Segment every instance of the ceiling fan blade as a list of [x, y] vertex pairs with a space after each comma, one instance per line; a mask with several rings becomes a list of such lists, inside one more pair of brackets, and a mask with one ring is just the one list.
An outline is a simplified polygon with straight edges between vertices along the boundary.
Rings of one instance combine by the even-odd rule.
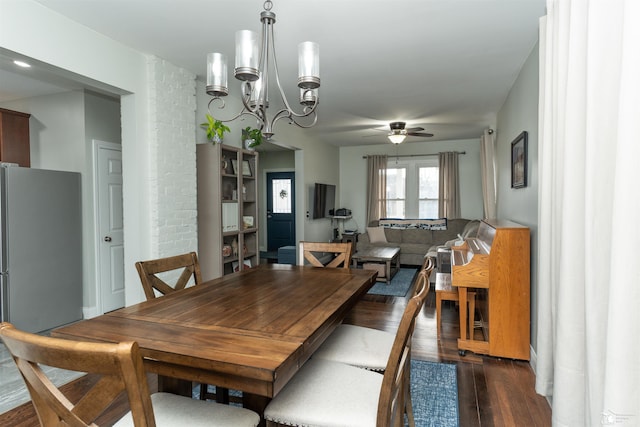
[[407, 135], [410, 136], [430, 137], [433, 137], [434, 135], [430, 133], [422, 132], [408, 132]]
[[421, 127], [411, 127], [413, 128], [409, 128], [405, 129], [408, 133], [417, 132], [423, 131], [425, 129]]

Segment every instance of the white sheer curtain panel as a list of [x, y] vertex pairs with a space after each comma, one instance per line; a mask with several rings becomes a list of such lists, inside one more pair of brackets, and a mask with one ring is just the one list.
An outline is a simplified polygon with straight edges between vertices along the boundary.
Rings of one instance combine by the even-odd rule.
[[371, 155], [367, 157], [367, 196], [366, 200], [367, 206], [367, 225], [372, 221], [376, 221], [386, 214], [386, 183], [387, 155]]
[[461, 213], [460, 204], [459, 183], [458, 160], [458, 152], [441, 152], [439, 155], [439, 191], [438, 210], [439, 217], [453, 219], [460, 218]]
[[485, 218], [496, 218], [497, 205], [496, 186], [495, 147], [495, 133], [490, 129], [486, 129], [481, 137], [481, 146], [480, 148], [483, 198]]
[[539, 245], [537, 365], [536, 391], [553, 399], [552, 417], [554, 426], [640, 426], [640, 236], [638, 174], [640, 154], [640, 3], [636, 0], [547, 0], [547, 17], [541, 20], [540, 38], [539, 161]]

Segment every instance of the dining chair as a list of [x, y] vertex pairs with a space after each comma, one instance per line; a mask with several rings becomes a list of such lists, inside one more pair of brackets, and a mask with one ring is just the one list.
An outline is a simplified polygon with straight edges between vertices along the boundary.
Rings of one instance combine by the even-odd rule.
[[[312, 357], [316, 358], [338, 362], [373, 371], [382, 372], [386, 369], [387, 362], [392, 349], [395, 337], [394, 333], [366, 327], [346, 324], [340, 324], [315, 353]], [[435, 267], [434, 259], [429, 257], [423, 265], [417, 276], [415, 288], [413, 296], [419, 296], [424, 301], [428, 294], [430, 284], [429, 279], [431, 274]], [[406, 406], [405, 410], [410, 426], [415, 426], [409, 383], [407, 383], [406, 398], [405, 397]]]
[[264, 417], [268, 426], [345, 426], [404, 426], [405, 399], [411, 359], [411, 348], [410, 344], [416, 318], [424, 301], [421, 295], [412, 297], [407, 304], [394, 340], [383, 375], [379, 373], [338, 362], [312, 357], [271, 401], [264, 410]]
[[[349, 268], [351, 259], [352, 242], [347, 242], [343, 243], [339, 242], [309, 242], [301, 241], [299, 247], [299, 261], [300, 265], [304, 265], [306, 261], [313, 266], [318, 267], [323, 267], [336, 268], [342, 266], [342, 268]], [[325, 264], [318, 257], [322, 258], [322, 254], [333, 254], [333, 258], [329, 262]]]
[[[189, 253], [157, 259], [145, 261], [138, 261], [135, 265], [141, 280], [144, 292], [148, 301], [157, 297], [156, 291], [158, 291], [162, 296], [185, 288], [193, 276], [195, 286], [203, 282], [197, 255], [194, 251]], [[182, 270], [180, 275], [172, 286], [158, 275], [169, 272], [176, 272], [176, 270]]]
[[[41, 425], [45, 427], [63, 425], [76, 427], [95, 426], [95, 422], [110, 406], [116, 398], [125, 392], [131, 410], [116, 422], [115, 426], [155, 427], [159, 425], [220, 426], [257, 426], [260, 420], [259, 415], [247, 409], [210, 402], [205, 402], [167, 393], [150, 394], [142, 359], [137, 342], [105, 343], [85, 342], [42, 336], [18, 330], [11, 323], [0, 323], [0, 336], [11, 354], [25, 382]], [[50, 379], [43, 370], [41, 366], [49, 366], [71, 371], [88, 373], [99, 377], [89, 391], [77, 401], [71, 401]]]
[[[202, 279], [200, 267], [197, 255], [195, 252], [188, 253], [152, 260], [136, 262], [135, 266], [138, 272], [147, 300], [155, 299], [156, 297], [166, 295], [185, 288], [193, 277], [193, 284], [198, 285], [202, 283]], [[214, 399], [220, 403], [229, 403], [230, 400], [237, 403], [241, 400], [233, 396], [230, 397], [228, 389], [216, 386], [216, 393], [210, 393], [207, 384], [202, 383], [200, 386], [200, 400]], [[174, 284], [167, 283], [169, 277], [174, 278], [178, 273], [180, 274]]]

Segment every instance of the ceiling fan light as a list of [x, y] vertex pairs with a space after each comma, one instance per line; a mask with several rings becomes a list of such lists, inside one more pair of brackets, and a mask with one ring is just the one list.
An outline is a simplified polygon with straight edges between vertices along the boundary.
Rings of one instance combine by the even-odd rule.
[[389, 140], [394, 144], [399, 144], [403, 142], [406, 137], [406, 135], [401, 133], [394, 133], [389, 135], [388, 136]]

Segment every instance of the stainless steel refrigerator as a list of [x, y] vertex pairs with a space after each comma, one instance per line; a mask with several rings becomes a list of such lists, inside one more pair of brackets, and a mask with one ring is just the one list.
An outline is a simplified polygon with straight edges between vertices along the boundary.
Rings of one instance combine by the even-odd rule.
[[11, 322], [18, 328], [31, 332], [39, 332], [82, 319], [82, 245], [81, 182], [79, 173], [56, 171], [8, 166], [1, 166], [0, 171], [0, 312], [1, 320]]

